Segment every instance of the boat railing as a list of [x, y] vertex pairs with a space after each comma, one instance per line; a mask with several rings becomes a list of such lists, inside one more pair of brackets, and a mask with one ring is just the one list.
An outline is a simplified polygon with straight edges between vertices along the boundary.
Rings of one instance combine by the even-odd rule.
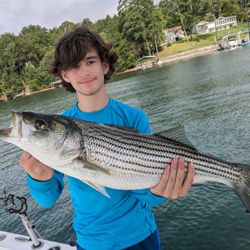
[[[29, 240], [31, 240], [33, 245], [32, 244], [32, 249], [38, 249], [42, 247], [43, 243], [43, 242], [39, 241], [38, 237], [42, 238], [41, 237], [35, 228], [35, 226], [29, 219], [27, 215], [27, 213], [28, 207], [26, 198], [24, 197], [15, 196], [14, 194], [7, 194], [6, 190], [4, 190], [4, 196], [0, 197], [0, 201], [2, 201], [6, 211], [7, 212], [11, 214], [15, 214], [19, 216], [30, 238]], [[26, 237], [19, 237], [15, 239], [18, 241], [27, 241]]]

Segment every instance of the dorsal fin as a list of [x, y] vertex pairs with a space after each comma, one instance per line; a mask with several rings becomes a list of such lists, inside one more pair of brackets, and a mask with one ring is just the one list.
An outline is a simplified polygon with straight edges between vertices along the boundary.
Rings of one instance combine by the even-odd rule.
[[193, 148], [195, 148], [192, 143], [188, 140], [185, 134], [185, 127], [183, 126], [179, 126], [177, 127], [162, 131], [162, 132], [154, 134], [154, 135], [164, 137], [180, 143], [184, 144]]

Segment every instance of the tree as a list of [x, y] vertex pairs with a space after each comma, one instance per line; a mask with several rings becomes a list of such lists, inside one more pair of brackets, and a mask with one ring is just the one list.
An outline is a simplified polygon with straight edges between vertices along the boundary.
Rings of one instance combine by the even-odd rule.
[[73, 30], [75, 27], [77, 25], [72, 22], [66, 21], [62, 23], [59, 27], [59, 29], [63, 31], [63, 32], [67, 32]]
[[92, 27], [93, 25], [92, 21], [88, 18], [84, 18], [81, 24], [81, 25], [89, 27]]
[[31, 65], [27, 65], [26, 70], [24, 75], [23, 73], [23, 82], [22, 80], [26, 92], [33, 91], [48, 87], [50, 86], [50, 83], [56, 80], [56, 77], [52, 76], [49, 72], [50, 65], [52, 64], [54, 56], [54, 48], [53, 48], [48, 51], [47, 51], [37, 67], [35, 67]]
[[159, 4], [160, 9], [161, 8], [165, 21], [165, 27], [167, 28], [171, 28], [177, 26], [182, 26], [184, 31], [185, 31], [185, 29], [187, 34], [191, 34], [194, 24], [200, 22], [204, 17], [207, 11], [209, 5], [207, 0], [203, 0], [199, 1], [191, 0], [186, 1], [182, 0], [161, 0]]
[[[43, 60], [46, 53], [52, 48], [53, 42], [52, 36], [48, 30], [37, 25], [30, 25], [23, 28], [18, 36], [11, 34], [6, 33], [0, 37], [0, 51], [1, 55], [0, 64], [0, 85], [1, 93], [9, 97], [12, 97], [17, 94], [27, 89], [31, 84], [35, 82], [33, 85], [34, 89], [41, 87], [40, 82], [44, 82], [48, 80], [48, 72], [43, 69], [40, 65]], [[30, 82], [27, 82], [27, 76], [29, 75]]]
[[244, 17], [244, 11], [242, 11], [241, 6], [239, 2], [240, 1], [234, 0], [222, 0], [218, 1], [220, 5], [221, 11], [220, 10], [221, 15], [226, 16], [237, 16], [237, 19], [241, 21], [243, 21]]
[[120, 15], [123, 11], [127, 10], [130, 5], [133, 4], [133, 0], [119, 0], [117, 10]]
[[119, 57], [118, 56], [118, 61], [116, 69], [119, 73], [119, 71], [123, 71], [129, 68], [135, 67], [136, 63], [136, 57], [134, 53], [131, 45], [118, 30], [119, 22], [119, 17], [115, 15], [116, 16], [110, 17], [108, 14], [105, 19], [98, 20], [93, 26], [94, 30], [98, 32], [102, 37], [102, 38], [108, 42], [112, 43]]
[[[155, 6], [153, 0], [124, 0], [119, 2], [118, 9], [119, 25], [118, 29], [125, 39], [130, 43], [130, 46], [137, 57], [142, 56], [146, 54], [151, 55], [152, 52], [156, 52], [155, 37], [161, 38], [162, 29], [164, 24], [163, 21], [163, 17], [160, 9]], [[158, 43], [160, 43], [158, 38]]]
[[176, 7], [178, 12], [182, 27], [187, 41], [188, 43], [189, 39], [187, 35], [186, 26], [184, 20], [184, 15], [182, 14], [178, 0], [175, 0]]
[[234, 0], [202, 0], [198, 1], [192, 0], [160, 0], [159, 7], [161, 8], [165, 21], [165, 27], [169, 28], [181, 25], [184, 31], [186, 30], [187, 34], [191, 34], [194, 24], [204, 20], [208, 21], [212, 21], [217, 18], [221, 16], [230, 16], [235, 15], [239, 21], [244, 20], [244, 12], [241, 7], [244, 6], [245, 1], [250, 1], [248, 0], [240, 0], [242, 1]]
[[36, 53], [36, 54], [39, 59], [39, 61], [41, 60], [48, 49], [53, 45], [53, 41], [49, 32], [46, 28], [41, 27], [38, 25], [30, 25], [28, 26], [23, 28], [20, 33], [19, 38], [22, 39], [24, 43], [30, 42], [29, 43], [32, 45], [34, 53]]

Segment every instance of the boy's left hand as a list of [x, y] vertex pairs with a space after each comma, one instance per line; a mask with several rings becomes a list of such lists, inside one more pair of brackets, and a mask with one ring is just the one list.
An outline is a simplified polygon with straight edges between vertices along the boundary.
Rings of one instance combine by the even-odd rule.
[[186, 196], [193, 182], [195, 171], [195, 169], [192, 163], [188, 163], [187, 169], [187, 173], [186, 176], [184, 171], [185, 167], [185, 163], [183, 158], [176, 158], [172, 159], [171, 164], [167, 165], [161, 178], [158, 184], [151, 188], [150, 187], [150, 191], [154, 194], [168, 198], [173, 199]]

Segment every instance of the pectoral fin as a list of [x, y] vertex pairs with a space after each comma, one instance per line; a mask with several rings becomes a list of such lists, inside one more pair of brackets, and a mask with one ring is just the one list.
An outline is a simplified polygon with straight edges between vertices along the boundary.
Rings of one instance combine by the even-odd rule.
[[[110, 175], [110, 173], [108, 169], [105, 169], [89, 162], [88, 162], [81, 157], [77, 158], [77, 162], [81, 165], [84, 166], [82, 167], [91, 171], [100, 172], [107, 175]], [[110, 198], [109, 194], [106, 191], [104, 187], [98, 184], [85, 180], [80, 179], [82, 180], [81, 181], [85, 183], [87, 185], [93, 188], [104, 195], [105, 196], [109, 198]]]
[[85, 160], [79, 157], [78, 160], [83, 162], [84, 166], [84, 168], [94, 171], [96, 171], [101, 172], [107, 175], [111, 175], [110, 174], [109, 170], [96, 165], [86, 161], [83, 161]]
[[93, 188], [104, 195], [105, 196], [109, 198], [111, 198], [107, 192], [106, 191], [104, 187], [102, 186], [88, 181], [82, 180], [82, 182], [83, 182], [89, 186]]

